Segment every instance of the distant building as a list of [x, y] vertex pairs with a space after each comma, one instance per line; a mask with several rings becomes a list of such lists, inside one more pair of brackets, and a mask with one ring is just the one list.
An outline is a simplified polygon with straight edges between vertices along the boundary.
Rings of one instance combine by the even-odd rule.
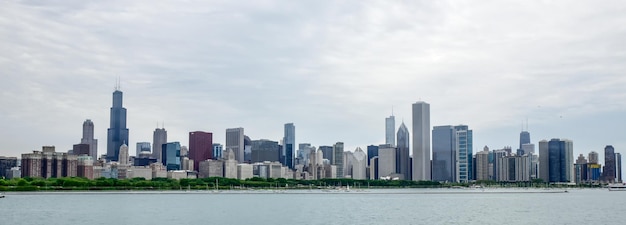
[[227, 149], [226, 151], [223, 159], [224, 163], [224, 170], [223, 168], [225, 178], [232, 178], [236, 179], [238, 178], [238, 174], [237, 169], [238, 169], [236, 157], [232, 149]]
[[442, 182], [457, 182], [456, 176], [457, 162], [457, 149], [456, 140], [457, 142], [456, 132], [453, 126], [434, 126], [432, 133], [432, 149], [433, 153], [432, 164], [432, 180]]
[[280, 158], [280, 150], [278, 142], [273, 141], [265, 139], [257, 140], [252, 141], [252, 147], [251, 145], [252, 155], [251, 161], [252, 163], [268, 161], [273, 162], [279, 162]]
[[126, 126], [127, 122], [127, 112], [126, 108], [124, 108], [122, 103], [123, 99], [123, 93], [119, 89], [119, 85], [113, 93], [113, 103], [110, 109], [110, 128], [108, 129], [107, 140], [107, 161], [117, 161], [119, 158], [119, 150], [122, 145], [129, 142], [129, 130]]
[[213, 148], [213, 134], [209, 132], [196, 131], [189, 133], [189, 159], [194, 160], [194, 168], [199, 168], [199, 163], [208, 159], [212, 159]]
[[222, 145], [218, 143], [213, 143], [212, 148], [212, 159], [222, 159], [223, 157], [223, 152], [224, 150]]
[[153, 157], [158, 160], [156, 161], [159, 163], [163, 163], [162, 160], [162, 145], [166, 143], [167, 143], [167, 131], [163, 128], [156, 128], [154, 132], [153, 133], [153, 140], [152, 145], [153, 143], [153, 149], [152, 154], [153, 152]]
[[420, 101], [412, 105], [412, 120], [413, 124], [412, 128], [413, 142], [413, 167], [412, 178], [414, 181], [427, 180], [431, 180], [431, 148], [430, 143], [431, 139], [430, 130], [431, 130], [430, 123], [430, 106], [428, 103]]
[[136, 145], [136, 156], [139, 157], [143, 151], [144, 152], [151, 153], [151, 143], [149, 142], [137, 142]]
[[129, 149], [127, 145], [126, 144], [122, 144], [122, 146], [120, 146], [120, 148], [118, 152], [118, 163], [123, 166], [128, 166], [130, 161], [129, 158]]
[[181, 170], [182, 166], [180, 155], [180, 149], [181, 147], [179, 142], [172, 142], [164, 144], [163, 144], [161, 148], [162, 150], [162, 157], [163, 162], [162, 162], [165, 167], [167, 171], [174, 170]]
[[605, 157], [603, 174], [602, 175], [603, 181], [607, 182], [608, 183], [614, 183], [616, 180], [616, 167], [615, 152], [613, 146], [609, 145], [608, 144], [605, 148], [604, 157]]
[[520, 141], [517, 155], [523, 155], [530, 152], [525, 151], [528, 149], [524, 149], [523, 146], [525, 144], [529, 144], [531, 143], [530, 134], [528, 131], [522, 131], [520, 134]]
[[368, 146], [367, 147], [367, 162], [369, 168], [370, 164], [370, 160], [375, 157], [378, 156], [378, 152], [379, 148], [377, 145], [370, 145]]
[[94, 138], [94, 123], [89, 119], [87, 119], [83, 124], [83, 133], [80, 144], [86, 144], [89, 146], [88, 149], [89, 152], [88, 155], [91, 156], [94, 161], [97, 160], [98, 154], [97, 150], [98, 144], [98, 140]]
[[569, 182], [575, 182], [573, 153], [573, 143], [571, 140], [561, 139], [552, 139], [548, 141], [543, 140], [539, 142], [540, 178], [550, 183]]
[[287, 167], [293, 170], [295, 165], [293, 161], [294, 160], [295, 146], [295, 127], [293, 123], [288, 123], [284, 125], [284, 127], [283, 148], [281, 153], [282, 157], [282, 159], [281, 163]]
[[486, 146], [485, 149], [482, 151], [476, 153], [476, 180], [480, 181], [489, 180], [490, 180], [489, 173], [489, 150]]
[[[252, 141], [249, 137], [244, 135], [244, 161], [242, 162], [251, 162], [252, 154]], [[239, 159], [238, 160], [239, 162]]]
[[351, 164], [352, 168], [352, 178], [358, 180], [363, 180], [367, 179], [366, 173], [367, 163], [367, 157], [365, 153], [361, 148], [357, 148], [352, 155], [353, 157]]
[[391, 145], [381, 145], [380, 147], [379, 145], [378, 166], [378, 172], [377, 170], [378, 175], [377, 180], [381, 177], [387, 177], [396, 176], [396, 148]]
[[245, 158], [245, 141], [244, 128], [239, 127], [241, 128], [232, 128], [226, 129], [226, 137], [225, 148], [227, 149], [231, 149], [234, 151], [236, 159], [238, 163], [242, 163], [246, 161]]
[[44, 146], [41, 151], [33, 151], [33, 153], [22, 154], [22, 177], [32, 177], [34, 178], [39, 177], [44, 178], [73, 177], [77, 176], [77, 156], [64, 153], [56, 153], [53, 146]]
[[8, 157], [0, 156], [0, 178], [7, 177], [11, 169], [12, 168], [17, 167], [17, 161], [18, 161], [16, 157]]
[[334, 160], [333, 146], [319, 146], [318, 150], [322, 152], [323, 153], [323, 157], [324, 159], [328, 159], [331, 162], [335, 161]]
[[593, 151], [591, 151], [588, 156], [588, 163], [593, 164], [599, 164], [599, 154], [597, 152]]
[[385, 140], [386, 140], [385, 144], [388, 144], [394, 146], [396, 145], [395, 134], [395, 118], [392, 114], [390, 117], [385, 118]]
[[[331, 165], [335, 165], [336, 167], [337, 172], [337, 177], [340, 178], [344, 178], [343, 169], [343, 161], [344, 143], [342, 142], [337, 142], [333, 147], [333, 161], [331, 161]], [[395, 158], [394, 156], [394, 160], [395, 162]], [[395, 170], [395, 165], [394, 168]]]
[[401, 175], [401, 179], [407, 180], [411, 180], [411, 176], [410, 153], [410, 145], [409, 147], [410, 139], [410, 135], [408, 130], [403, 121], [398, 130], [397, 135], [397, 143], [396, 150], [397, 148], [396, 159], [396, 173]]
[[253, 176], [253, 166], [250, 164], [238, 164], [237, 167], [237, 177], [239, 180], [243, 180], [252, 178]]
[[498, 161], [497, 180], [495, 181], [506, 182], [525, 182], [530, 181], [530, 172], [531, 160], [530, 155], [526, 154], [522, 156], [516, 155], [502, 157], [495, 159]]
[[623, 182], [622, 177], [622, 169], [621, 158], [621, 154], [619, 153], [615, 153], [616, 169], [616, 173], [617, 175], [616, 180], [617, 178], [616, 182], [621, 183]]
[[83, 155], [77, 157], [77, 177], [83, 177], [89, 179], [94, 179], [93, 160], [90, 155]]
[[199, 163], [199, 167], [198, 178], [219, 177], [223, 177], [224, 172], [223, 169], [224, 165], [223, 161], [219, 160], [208, 159]]

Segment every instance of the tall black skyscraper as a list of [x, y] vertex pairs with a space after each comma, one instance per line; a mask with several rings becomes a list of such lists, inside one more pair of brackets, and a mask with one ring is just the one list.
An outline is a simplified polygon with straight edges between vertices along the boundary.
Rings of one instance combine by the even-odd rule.
[[610, 183], [614, 183], [615, 182], [616, 174], [616, 168], [615, 151], [613, 146], [609, 145], [608, 144], [605, 148], [605, 152], [604, 156], [605, 158], [605, 163], [603, 173], [603, 180]]
[[107, 142], [107, 161], [118, 161], [119, 150], [121, 145], [129, 143], [129, 131], [126, 125], [127, 113], [126, 108], [122, 107], [123, 97], [123, 93], [119, 89], [119, 84], [113, 94], [113, 104], [110, 110], [110, 128], [108, 129]]

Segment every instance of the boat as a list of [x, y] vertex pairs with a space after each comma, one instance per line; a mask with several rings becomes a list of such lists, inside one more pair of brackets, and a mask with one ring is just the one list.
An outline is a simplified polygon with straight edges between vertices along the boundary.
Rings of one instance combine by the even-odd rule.
[[2, 193], [0, 193], [0, 198], [5, 198], [5, 195]]
[[607, 186], [609, 191], [626, 191], [626, 184], [624, 183], [616, 183], [614, 184], [610, 184]]

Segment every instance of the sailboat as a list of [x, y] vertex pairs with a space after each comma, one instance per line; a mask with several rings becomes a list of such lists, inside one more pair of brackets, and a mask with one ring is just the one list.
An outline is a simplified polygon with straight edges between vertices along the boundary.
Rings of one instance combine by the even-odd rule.
[[2, 193], [0, 193], [0, 198], [5, 198], [5, 195]]

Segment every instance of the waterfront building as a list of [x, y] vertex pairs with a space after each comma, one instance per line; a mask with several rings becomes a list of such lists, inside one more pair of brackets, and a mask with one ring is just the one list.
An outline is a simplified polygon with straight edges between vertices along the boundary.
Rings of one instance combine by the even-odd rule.
[[396, 173], [399, 174], [400, 178], [406, 180], [411, 180], [411, 174], [410, 155], [410, 135], [408, 130], [403, 121], [398, 130], [397, 135], [397, 140], [396, 151], [397, 149], [396, 158]]
[[506, 147], [502, 149], [493, 150], [490, 157], [490, 161], [492, 162], [492, 169], [491, 180], [496, 180], [494, 181], [503, 180], [507, 178], [501, 178], [502, 173], [498, 172], [503, 170], [501, 167], [505, 166], [501, 163], [504, 162], [498, 159], [500, 159], [509, 156], [511, 156], [510, 149], [511, 148]]
[[497, 179], [496, 181], [503, 182], [525, 182], [530, 181], [530, 176], [531, 158], [529, 154], [521, 155], [516, 155], [506, 156], [497, 158]]
[[472, 177], [473, 165], [472, 157], [473, 155], [473, 131], [469, 129], [467, 125], [459, 125], [454, 127], [455, 131], [456, 141], [456, 157], [457, 161], [456, 166], [456, 178], [457, 182], [461, 182], [466, 183], [475, 179]]
[[73, 155], [69, 155], [66, 153], [56, 153], [53, 146], [44, 146], [41, 151], [33, 151], [33, 153], [22, 154], [21, 161], [22, 177], [42, 178], [77, 177], [77, 156]]
[[136, 145], [136, 156], [139, 157], [143, 152], [143, 154], [147, 153], [151, 153], [152, 149], [151, 148], [151, 143], [149, 142], [137, 142]]
[[368, 168], [370, 165], [370, 160], [375, 157], [378, 156], [378, 151], [379, 149], [377, 145], [370, 145], [368, 146], [367, 147], [367, 160]]
[[294, 164], [293, 159], [294, 161], [295, 145], [295, 127], [293, 123], [288, 123], [284, 125], [284, 132], [283, 143], [282, 154], [281, 152], [282, 159], [281, 163], [287, 167], [291, 169], [294, 169]]
[[154, 132], [153, 133], [153, 140], [152, 145], [153, 143], [153, 149], [152, 154], [153, 152], [153, 157], [158, 160], [156, 161], [159, 163], [163, 163], [162, 158], [162, 145], [166, 143], [167, 143], [167, 131], [163, 128], [156, 128]]
[[279, 162], [280, 158], [280, 148], [277, 142], [265, 139], [259, 140], [253, 140], [251, 144], [252, 155], [251, 160], [252, 163], [268, 161], [273, 162]]
[[431, 139], [430, 134], [430, 106], [428, 103], [420, 101], [412, 105], [412, 119], [413, 151], [413, 169], [412, 178], [414, 181], [427, 180], [431, 180], [431, 152], [430, 143]]
[[[547, 146], [545, 146], [546, 141], [541, 141], [540, 144], [540, 176], [543, 172], [543, 176], [549, 178], [545, 181], [552, 183], [565, 182], [575, 182], [574, 172], [573, 149], [573, 143], [571, 140], [561, 139], [552, 139], [547, 142]], [[543, 164], [541, 157], [542, 154], [546, 154], [544, 160], [547, 164]], [[547, 155], [544, 148], [542, 153], [542, 147], [547, 149]]]
[[238, 176], [237, 167], [238, 169], [238, 163], [236, 159], [236, 157], [233, 150], [231, 149], [227, 149], [225, 153], [223, 161], [224, 161], [224, 177], [227, 178], [232, 178], [236, 179]]
[[623, 182], [622, 177], [622, 169], [621, 158], [621, 154], [619, 153], [615, 153], [616, 169], [616, 181], [617, 183], [621, 183]]
[[162, 162], [165, 167], [167, 171], [174, 170], [181, 170], [182, 167], [181, 162], [180, 153], [180, 149], [181, 147], [179, 142], [168, 142], [170, 143], [163, 144], [161, 148], [162, 150], [162, 157], [163, 162]]
[[363, 180], [367, 179], [366, 173], [367, 163], [367, 157], [365, 153], [361, 148], [357, 147], [357, 148], [352, 155], [353, 158], [351, 163], [352, 167], [352, 178], [358, 180]]
[[113, 94], [113, 103], [110, 109], [110, 127], [107, 134], [107, 161], [117, 161], [119, 158], [119, 150], [122, 145], [129, 142], [129, 129], [126, 127], [127, 123], [127, 110], [123, 106], [123, 93], [119, 89], [119, 84]]
[[539, 145], [538, 150], [539, 148], [539, 174], [538, 172], [539, 179], [543, 180], [545, 182], [549, 182], [549, 145], [547, 140], [542, 140], [537, 144]]
[[18, 159], [15, 157], [10, 157], [0, 156], [0, 178], [7, 177], [8, 177], [8, 173], [10, 172], [11, 168], [17, 167]]
[[86, 144], [89, 146], [88, 149], [88, 155], [91, 156], [94, 161], [97, 160], [98, 155], [97, 150], [98, 144], [98, 140], [94, 138], [94, 123], [89, 119], [87, 119], [83, 124], [83, 132], [80, 144]]
[[386, 144], [386, 145], [379, 145], [378, 166], [378, 172], [377, 170], [378, 177], [376, 178], [380, 179], [382, 177], [399, 177], [396, 173], [396, 148], [391, 145]]
[[432, 180], [442, 182], [458, 182], [456, 175], [457, 173], [457, 148], [456, 140], [457, 142], [456, 132], [453, 126], [434, 126], [432, 133], [432, 149], [433, 153], [432, 166]]
[[203, 161], [199, 163], [199, 171], [198, 176], [199, 178], [216, 177], [223, 177], [224, 172], [223, 170], [224, 166], [223, 165], [223, 161], [219, 160], [208, 159]]
[[385, 144], [388, 144], [394, 146], [396, 145], [395, 134], [395, 118], [392, 114], [390, 117], [386, 118], [385, 119], [385, 140], [386, 140]]
[[247, 136], [244, 135], [244, 128], [238, 127], [240, 128], [232, 128], [226, 129], [226, 136], [225, 149], [232, 149], [235, 154], [235, 157], [238, 163], [248, 162], [252, 159], [246, 159], [245, 155], [246, 145], [245, 141]]
[[242, 180], [253, 178], [253, 166], [250, 164], [238, 164], [237, 167], [237, 179]]
[[331, 165], [335, 165], [336, 167], [336, 173], [338, 178], [344, 178], [343, 169], [343, 161], [344, 143], [342, 142], [337, 142], [333, 147], [333, 160], [331, 161]]
[[212, 159], [220, 159], [224, 158], [223, 155], [224, 150], [222, 145], [218, 143], [213, 143], [212, 148]]
[[209, 132], [196, 131], [189, 133], [189, 159], [194, 160], [194, 168], [199, 168], [199, 163], [208, 159], [212, 159], [213, 151], [213, 134]]
[[615, 154], [613, 146], [609, 145], [607, 145], [604, 150], [604, 156], [605, 158], [604, 163], [604, 167], [602, 177], [604, 182], [610, 183], [614, 183], [616, 180], [616, 165]]
[[479, 181], [490, 180], [489, 173], [489, 149], [486, 145], [484, 149], [485, 150], [476, 153], [476, 161], [475, 159], [476, 165], [476, 180]]
[[94, 162], [91, 156], [87, 155], [82, 155], [77, 157], [77, 177], [83, 177], [89, 179], [93, 179], [94, 174], [93, 165]]

